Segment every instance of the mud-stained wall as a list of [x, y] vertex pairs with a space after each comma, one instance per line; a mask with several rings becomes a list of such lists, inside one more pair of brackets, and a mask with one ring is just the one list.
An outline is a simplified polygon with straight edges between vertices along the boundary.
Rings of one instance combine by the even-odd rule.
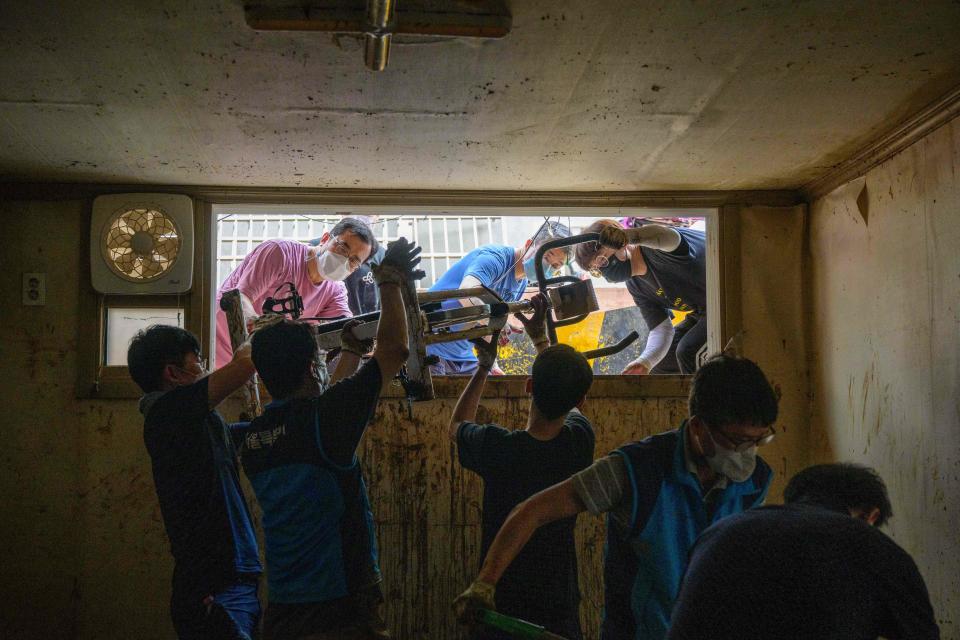
[[803, 244], [805, 229], [805, 206], [783, 207], [750, 207], [740, 211], [739, 291], [741, 331], [733, 340], [746, 357], [753, 359], [764, 371], [780, 397], [776, 440], [769, 446], [760, 452], [776, 472], [768, 501], [779, 502], [786, 480], [809, 463], [808, 417], [809, 413], [808, 382], [804, 329]]
[[887, 532], [914, 557], [926, 581], [945, 638], [960, 638], [960, 359], [960, 121], [954, 120], [868, 173], [865, 179], [812, 204], [810, 225], [811, 357], [816, 459], [821, 460], [850, 460], [873, 465], [887, 482], [895, 514]]
[[[134, 400], [84, 400], [75, 398], [77, 329], [81, 283], [87, 281], [85, 234], [89, 207], [83, 201], [0, 203], [4, 240], [0, 258], [0, 292], [10, 304], [0, 318], [1, 397], [4, 405], [0, 514], [3, 581], [0, 585], [0, 636], [14, 638], [171, 638], [167, 609], [171, 566]], [[442, 399], [415, 406], [415, 421], [406, 420], [406, 406], [397, 399], [384, 399], [362, 451], [376, 515], [391, 625], [399, 639], [457, 638], [448, 605], [474, 574], [479, 564], [480, 482], [460, 468], [445, 433], [447, 417], [459, 387], [440, 385]], [[757, 294], [744, 292], [745, 354], [760, 361], [783, 392], [785, 436], [764, 453], [777, 472], [774, 500], [785, 472], [793, 472], [804, 459], [800, 402], [806, 394], [795, 368], [796, 348], [783, 349], [781, 340], [793, 335], [794, 282], [769, 284]], [[598, 457], [624, 442], [676, 426], [684, 414], [684, 387], [637, 379], [598, 379], [585, 410], [598, 426]], [[757, 248], [767, 233], [793, 232], [792, 210], [755, 210], [744, 214], [743, 239], [744, 252], [761, 251], [757, 259], [744, 257], [742, 269], [787, 273], [800, 268], [782, 242]], [[585, 629], [595, 638], [602, 594], [602, 520], [582, 515], [578, 527]], [[520, 380], [491, 382], [491, 397], [483, 402], [480, 417], [514, 426], [524, 425], [527, 405]], [[21, 272], [46, 272], [48, 304], [42, 307], [20, 306]]]

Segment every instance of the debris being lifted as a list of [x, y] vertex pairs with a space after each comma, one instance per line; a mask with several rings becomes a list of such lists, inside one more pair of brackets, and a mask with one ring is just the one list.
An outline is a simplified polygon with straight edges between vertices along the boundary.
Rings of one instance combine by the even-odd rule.
[[[409, 358], [398, 376], [409, 401], [429, 400], [435, 398], [430, 369], [433, 358], [426, 353], [426, 345], [489, 336], [501, 330], [511, 314], [532, 311], [532, 304], [527, 300], [506, 303], [493, 291], [485, 287], [439, 291], [417, 292], [415, 281], [410, 280], [402, 290], [409, 337]], [[542, 260], [547, 251], [580, 243], [599, 240], [599, 233], [591, 233], [550, 240], [539, 247], [534, 260], [537, 277], [537, 287], [547, 300], [548, 308], [546, 322], [550, 344], [558, 344], [556, 327], [574, 324], [582, 321], [599, 308], [592, 282], [571, 276], [545, 277]], [[376, 336], [380, 313], [374, 312], [313, 325], [320, 350], [329, 351], [339, 347], [342, 328], [349, 320], [360, 320], [361, 324], [353, 328], [352, 332], [358, 339], [368, 339]], [[235, 350], [248, 336], [240, 305], [240, 291], [232, 290], [224, 293], [221, 299], [221, 308], [226, 312], [232, 345]], [[282, 314], [294, 319], [323, 321], [319, 318], [301, 317], [303, 305], [299, 295], [292, 283], [288, 283], [287, 296], [282, 298], [268, 298], [260, 311], [264, 314]], [[639, 338], [635, 330], [612, 346], [582, 352], [586, 358], [591, 359], [617, 354]], [[260, 414], [259, 395], [255, 382], [250, 382], [246, 391], [247, 411], [254, 416]], [[468, 299], [475, 303], [450, 309], [441, 308], [442, 301]]]

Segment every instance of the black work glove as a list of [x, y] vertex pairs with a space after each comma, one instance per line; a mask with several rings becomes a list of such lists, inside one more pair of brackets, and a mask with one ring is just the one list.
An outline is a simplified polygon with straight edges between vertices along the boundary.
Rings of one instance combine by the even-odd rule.
[[389, 245], [380, 264], [370, 267], [374, 277], [378, 284], [392, 283], [401, 284], [407, 281], [425, 278], [425, 272], [416, 268], [420, 261], [419, 255], [421, 248], [404, 238], [400, 238], [388, 244]]

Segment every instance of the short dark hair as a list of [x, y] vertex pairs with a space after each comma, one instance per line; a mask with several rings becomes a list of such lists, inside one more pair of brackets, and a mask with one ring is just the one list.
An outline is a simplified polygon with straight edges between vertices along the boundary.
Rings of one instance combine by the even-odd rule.
[[866, 512], [878, 509], [879, 515], [874, 525], [880, 527], [894, 515], [885, 484], [877, 472], [873, 468], [851, 463], [833, 463], [810, 466], [794, 475], [788, 483], [784, 491], [784, 499], [787, 504], [796, 503], [815, 504], [847, 515], [851, 509], [859, 509]]
[[138, 332], [131, 341], [128, 348], [127, 361], [130, 376], [146, 394], [162, 389], [162, 377], [164, 368], [170, 364], [182, 366], [186, 355], [190, 353], [200, 355], [200, 345], [195, 335], [183, 328], [167, 325], [154, 325]]
[[353, 233], [370, 246], [370, 253], [363, 263], [368, 262], [378, 252], [379, 246], [378, 242], [369, 226], [364, 222], [358, 219], [350, 217], [344, 217], [329, 231], [330, 235], [335, 237], [339, 236], [348, 231]]
[[568, 345], [558, 344], [549, 347], [536, 356], [532, 368], [532, 399], [540, 413], [549, 420], [563, 416], [578, 404], [586, 394], [592, 384], [593, 372], [584, 356]]
[[[598, 243], [594, 241], [578, 243], [574, 248], [574, 255], [575, 261], [581, 269], [589, 271], [592, 263], [600, 250]], [[600, 219], [595, 221], [583, 229], [581, 233], [600, 233], [604, 227], [613, 225], [621, 227], [620, 223], [612, 219]]]
[[763, 372], [753, 361], [735, 356], [722, 354], [710, 357], [697, 371], [694, 376], [688, 402], [689, 415], [699, 417], [712, 428], [720, 428], [734, 424], [745, 424], [759, 426], [769, 426], [775, 422], [778, 414], [778, 401], [773, 389]]
[[285, 319], [254, 332], [251, 347], [253, 364], [273, 399], [284, 399], [299, 389], [309, 368], [317, 357], [318, 349], [315, 337], [310, 327], [306, 323]]

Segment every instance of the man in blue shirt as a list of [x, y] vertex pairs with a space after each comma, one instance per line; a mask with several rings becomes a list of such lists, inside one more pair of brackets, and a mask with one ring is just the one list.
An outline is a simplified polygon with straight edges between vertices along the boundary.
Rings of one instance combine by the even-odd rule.
[[[379, 395], [405, 362], [408, 354], [406, 318], [401, 289], [406, 280], [424, 277], [416, 268], [419, 250], [402, 238], [391, 244], [373, 273], [379, 287], [382, 311], [373, 356], [355, 373], [322, 390], [316, 370], [319, 364], [316, 340], [309, 325], [285, 319], [257, 330], [251, 342], [255, 366], [273, 400], [246, 431], [242, 453], [243, 463], [262, 510], [268, 572], [269, 601], [264, 618], [263, 635], [265, 640], [312, 638], [389, 638], [380, 610], [383, 598], [372, 514], [356, 450], [376, 408]], [[357, 355], [366, 353], [369, 347], [351, 335], [348, 324], [342, 333], [343, 350]]]
[[771, 483], [772, 471], [756, 454], [757, 446], [771, 442], [777, 413], [777, 398], [762, 371], [751, 360], [719, 355], [708, 361], [695, 373], [689, 399], [689, 418], [677, 429], [625, 445], [571, 478], [547, 489], [520, 504], [508, 517], [489, 550], [477, 580], [458, 598], [462, 621], [469, 622], [472, 610], [494, 604], [487, 595], [538, 528], [587, 510], [594, 514], [608, 513], [606, 553], [604, 563], [605, 602], [601, 636], [602, 640], [663, 640], [690, 551], [698, 535], [712, 523], [761, 504]]
[[208, 376], [199, 357], [200, 347], [194, 335], [178, 327], [155, 325], [135, 335], [128, 350], [129, 373], [145, 393], [139, 404], [144, 418], [144, 441], [152, 462], [155, 486], [174, 561], [171, 614], [176, 632], [180, 640], [225, 639], [247, 640], [255, 635], [260, 613], [256, 587], [261, 569], [251, 518], [239, 484], [235, 450], [230, 428], [214, 408], [249, 379], [254, 371], [249, 343], [238, 349], [231, 362]]
[[[532, 271], [534, 257], [540, 246], [551, 239], [569, 237], [569, 228], [557, 222], [547, 221], [538, 230], [536, 234], [521, 247], [514, 247], [499, 245], [485, 245], [473, 250], [452, 266], [436, 281], [429, 291], [475, 288], [483, 285], [494, 291], [506, 302], [514, 302], [521, 299], [529, 281], [527, 274]], [[426, 346], [427, 354], [439, 357], [439, 362], [431, 367], [432, 375], [459, 375], [472, 374], [477, 368], [477, 359], [472, 345], [467, 339]], [[547, 252], [543, 258], [545, 271], [561, 269], [566, 263], [568, 256], [567, 248], [556, 248]], [[481, 303], [474, 298], [443, 301], [442, 308], [450, 309]], [[522, 326], [518, 323], [511, 325], [513, 331], [522, 332]], [[493, 373], [502, 373], [494, 366]]]

